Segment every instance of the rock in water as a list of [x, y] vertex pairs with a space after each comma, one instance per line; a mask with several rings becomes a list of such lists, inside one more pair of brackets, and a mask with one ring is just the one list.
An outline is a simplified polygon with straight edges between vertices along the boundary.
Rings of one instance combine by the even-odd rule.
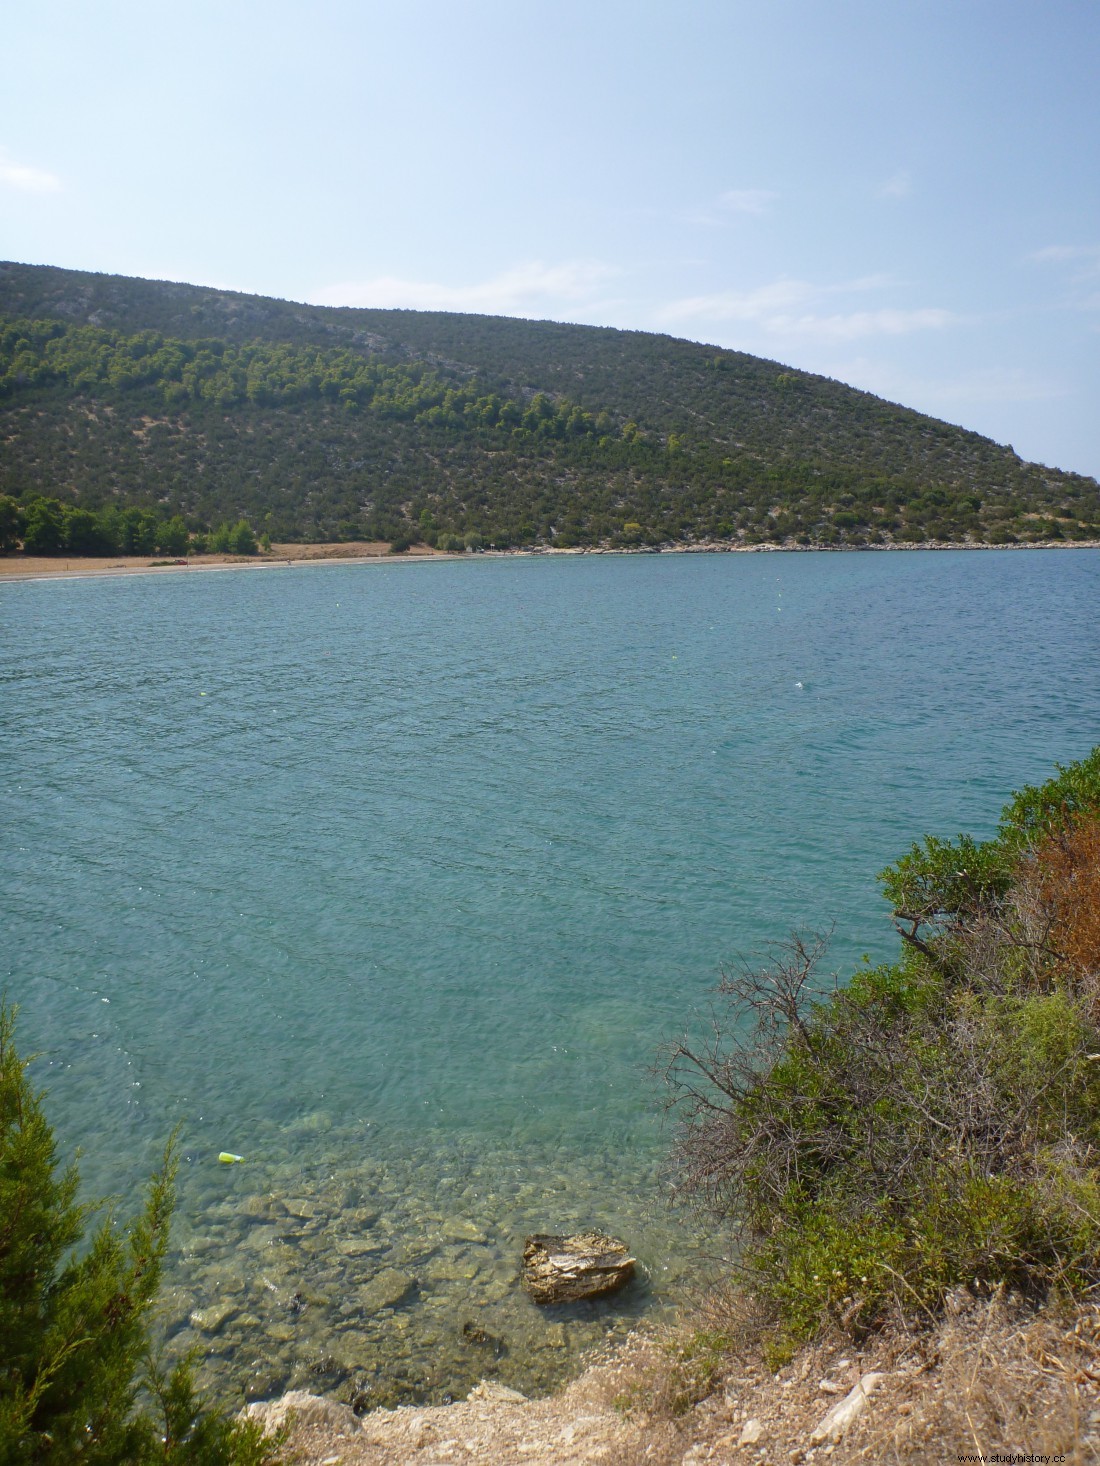
[[546, 1304], [574, 1301], [611, 1292], [623, 1286], [634, 1275], [635, 1259], [629, 1256], [625, 1244], [614, 1238], [595, 1232], [565, 1236], [538, 1234], [527, 1238], [524, 1247], [524, 1283], [535, 1303]]

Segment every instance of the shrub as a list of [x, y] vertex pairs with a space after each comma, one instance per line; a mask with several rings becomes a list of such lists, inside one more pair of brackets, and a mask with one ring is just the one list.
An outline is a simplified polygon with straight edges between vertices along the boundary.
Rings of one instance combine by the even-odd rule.
[[684, 1192], [733, 1224], [740, 1242], [739, 1273], [791, 1340], [803, 1340], [828, 1319], [850, 1329], [873, 1325], [894, 1305], [935, 1311], [951, 1288], [1009, 1285], [1027, 1292], [1078, 1291], [1100, 1285], [1100, 824], [1099, 750], [1039, 788], [1025, 789], [1008, 805], [994, 840], [924, 841], [882, 875], [904, 948], [897, 963], [859, 970], [846, 987], [819, 975], [825, 940], [796, 935], [769, 968], [723, 975], [709, 1043], [677, 1042], [668, 1055], [667, 1075], [682, 1119], [676, 1157]]
[[151, 1179], [144, 1211], [125, 1228], [105, 1214], [89, 1239], [84, 1232], [93, 1208], [77, 1203], [78, 1175], [73, 1165], [59, 1175], [53, 1133], [14, 1046], [14, 1011], [0, 1004], [0, 1460], [8, 1466], [64, 1466], [77, 1461], [103, 1466], [142, 1466], [146, 1463], [259, 1466], [273, 1457], [254, 1423], [238, 1423], [199, 1404], [186, 1362], [166, 1373], [151, 1356], [147, 1331], [159, 1284], [173, 1203], [174, 1153], [170, 1142], [160, 1169]]

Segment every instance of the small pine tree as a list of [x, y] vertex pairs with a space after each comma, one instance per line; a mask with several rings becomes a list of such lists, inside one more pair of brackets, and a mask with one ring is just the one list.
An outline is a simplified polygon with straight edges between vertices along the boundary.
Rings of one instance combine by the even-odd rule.
[[[0, 1003], [0, 1462], [5, 1466], [56, 1466], [76, 1462], [99, 1466], [144, 1466], [155, 1461], [180, 1466], [259, 1466], [273, 1455], [254, 1423], [243, 1424], [200, 1406], [185, 1362], [166, 1374], [151, 1357], [147, 1331], [161, 1276], [174, 1200], [175, 1155], [172, 1140], [150, 1184], [144, 1211], [124, 1228], [107, 1213], [84, 1246], [87, 1221], [95, 1208], [77, 1202], [78, 1173], [72, 1164], [59, 1175], [54, 1135], [14, 1045], [14, 1009]], [[156, 1413], [136, 1407], [142, 1391]]]
[[232, 528], [229, 535], [229, 547], [235, 553], [241, 555], [254, 555], [257, 551], [257, 541], [254, 533], [247, 521], [242, 518]]

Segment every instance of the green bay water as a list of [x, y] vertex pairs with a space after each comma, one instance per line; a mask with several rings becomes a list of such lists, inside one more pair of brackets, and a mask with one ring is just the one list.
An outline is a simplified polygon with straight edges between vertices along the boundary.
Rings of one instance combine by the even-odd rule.
[[[1100, 739], [1099, 552], [1071, 551], [493, 558], [23, 582], [2, 586], [3, 991], [20, 1005], [19, 1033], [66, 1154], [79, 1144], [86, 1190], [130, 1207], [175, 1124], [183, 1161], [163, 1324], [174, 1349], [198, 1344], [222, 1393], [260, 1396], [300, 1386], [370, 1403], [455, 1395], [486, 1374], [535, 1390], [567, 1374], [579, 1351], [674, 1301], [723, 1245], [669, 1208], [660, 1178], [668, 1141], [650, 1068], [661, 1042], [699, 1022], [722, 962], [758, 959], [794, 926], [836, 927], [830, 960], [842, 973], [897, 949], [874, 875], [921, 834], [990, 833], [1010, 790], [1086, 753]], [[539, 1311], [516, 1282], [524, 1234], [595, 1226], [624, 1235], [641, 1262], [639, 1282], [617, 1299]], [[243, 1166], [218, 1165], [222, 1149], [246, 1156]]]

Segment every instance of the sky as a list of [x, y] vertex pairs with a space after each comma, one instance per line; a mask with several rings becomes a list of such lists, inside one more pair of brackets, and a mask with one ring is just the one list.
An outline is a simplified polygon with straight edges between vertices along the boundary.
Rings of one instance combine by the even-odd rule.
[[1100, 4], [1090, 0], [566, 0], [550, 5], [518, 0], [265, 0], [40, 0], [6, 9], [0, 106], [0, 258], [215, 286], [317, 303], [474, 311], [658, 331], [743, 350], [838, 379], [1011, 444], [1022, 457], [1100, 477]]

